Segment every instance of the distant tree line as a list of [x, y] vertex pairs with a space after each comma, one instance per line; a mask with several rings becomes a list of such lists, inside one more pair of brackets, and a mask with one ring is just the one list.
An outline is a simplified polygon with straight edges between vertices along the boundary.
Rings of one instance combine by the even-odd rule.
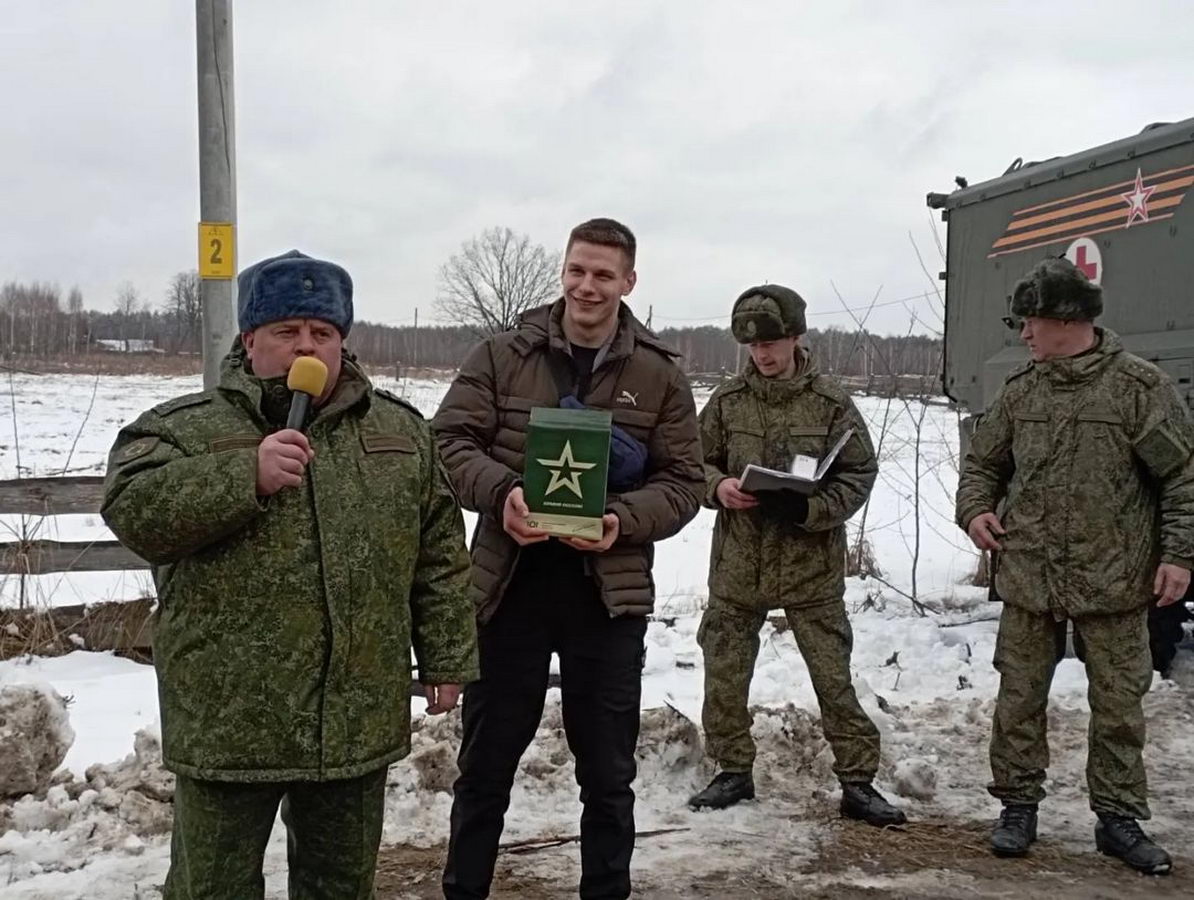
[[[157, 353], [198, 355], [201, 350], [201, 310], [198, 274], [194, 270], [175, 274], [156, 304], [127, 282], [119, 287], [110, 312], [84, 308], [84, 298], [77, 287], [64, 292], [56, 285], [42, 282], [23, 283], [9, 282], [0, 287], [0, 354], [9, 359], [71, 356], [101, 350], [100, 341], [151, 342]], [[884, 377], [891, 374], [934, 375], [940, 371], [941, 339], [924, 335], [881, 336], [832, 328], [811, 330], [804, 339], [824, 371], [841, 375]], [[347, 345], [366, 364], [385, 367], [454, 369], [478, 340], [477, 325], [436, 326], [386, 325], [364, 321], [355, 323]], [[733, 340], [728, 328], [712, 326], [661, 329], [659, 336], [683, 355], [683, 365], [689, 373], [735, 372], [747, 357], [746, 349]]]
[[98, 341], [108, 340], [152, 342], [153, 346], [167, 353], [199, 353], [202, 320], [198, 273], [193, 271], [178, 273], [172, 277], [158, 305], [143, 297], [130, 282], [119, 285], [110, 313], [85, 308], [83, 297], [78, 287], [72, 287], [64, 297], [59, 285], [43, 282], [7, 282], [0, 289], [0, 354], [7, 358], [24, 357], [45, 358], [92, 352], [98, 348]]
[[[835, 328], [810, 329], [801, 342], [810, 349], [819, 366], [827, 373], [867, 377], [897, 374], [920, 375], [937, 375], [941, 366], [941, 341], [939, 337], [922, 335], [884, 336]], [[748, 355], [746, 348], [733, 339], [728, 328], [702, 326], [683, 328], [666, 328], [657, 332], [664, 341], [682, 353], [687, 372], [711, 373], [737, 370]]]
[[[118, 289], [111, 312], [86, 309], [79, 288], [72, 288], [64, 294], [58, 286], [43, 282], [23, 283], [9, 282], [0, 287], [0, 353], [6, 358], [49, 358], [93, 352], [104, 346], [97, 342], [132, 341], [151, 344], [159, 353], [197, 355], [201, 349], [201, 310], [196, 272], [178, 272], [156, 306], [127, 282]], [[940, 339], [927, 336], [879, 336], [832, 329], [810, 331], [804, 339], [825, 371], [843, 375], [936, 374], [940, 366]], [[361, 360], [369, 365], [411, 368], [455, 368], [479, 338], [474, 326], [395, 326], [362, 321], [354, 325], [348, 344]], [[659, 336], [683, 355], [683, 365], [691, 373], [735, 372], [746, 358], [746, 349], [733, 340], [728, 328], [700, 326], [662, 329]]]

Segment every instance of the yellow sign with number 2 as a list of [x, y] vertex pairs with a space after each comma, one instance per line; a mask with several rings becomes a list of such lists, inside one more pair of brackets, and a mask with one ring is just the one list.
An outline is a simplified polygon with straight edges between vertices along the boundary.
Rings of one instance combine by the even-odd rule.
[[228, 279], [235, 277], [235, 250], [234, 227], [233, 223], [222, 223], [200, 222], [199, 227], [199, 273], [201, 278]]

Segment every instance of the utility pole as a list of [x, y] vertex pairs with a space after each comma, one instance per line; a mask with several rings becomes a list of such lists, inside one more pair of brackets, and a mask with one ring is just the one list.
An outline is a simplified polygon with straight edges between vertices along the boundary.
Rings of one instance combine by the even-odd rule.
[[236, 331], [236, 242], [235, 238], [236, 204], [233, 54], [231, 11], [232, 0], [196, 0], [200, 185], [199, 265], [203, 332], [202, 345], [205, 390], [215, 388], [219, 379], [220, 362], [230, 348]]
[[416, 305], [414, 312], [414, 321], [413, 344], [414, 351], [413, 354], [413, 367], [417, 368], [418, 364], [418, 341], [419, 337], [418, 324], [418, 308]]
[[652, 328], [653, 310], [653, 304], [649, 304], [648, 313], [646, 324], [646, 328], [650, 329]]

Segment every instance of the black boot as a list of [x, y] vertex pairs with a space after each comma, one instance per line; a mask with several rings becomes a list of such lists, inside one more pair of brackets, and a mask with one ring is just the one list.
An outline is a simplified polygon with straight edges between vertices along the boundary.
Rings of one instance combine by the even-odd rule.
[[907, 820], [904, 813], [890, 804], [870, 783], [858, 782], [842, 782], [842, 796], [840, 811], [844, 817], [863, 821], [871, 825], [879, 827], [905, 824]]
[[1037, 806], [1033, 804], [1008, 804], [1003, 807], [999, 819], [992, 832], [990, 841], [993, 852], [999, 856], [1011, 857], [1024, 856], [1028, 851], [1029, 847], [1037, 838]]
[[1096, 846], [1100, 852], [1120, 859], [1129, 866], [1144, 873], [1156, 875], [1168, 875], [1173, 865], [1169, 854], [1148, 837], [1133, 818], [1099, 812], [1095, 832]]
[[743, 800], [751, 800], [755, 798], [755, 789], [751, 772], [720, 772], [706, 788], [689, 799], [688, 804], [693, 810], [707, 809], [724, 809]]

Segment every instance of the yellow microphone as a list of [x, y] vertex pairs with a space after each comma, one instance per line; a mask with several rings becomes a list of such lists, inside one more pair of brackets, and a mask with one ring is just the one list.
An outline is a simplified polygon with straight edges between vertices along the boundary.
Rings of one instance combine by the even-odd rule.
[[293, 393], [286, 426], [288, 429], [301, 430], [312, 398], [321, 395], [325, 387], [328, 375], [327, 366], [317, 358], [310, 356], [301, 356], [292, 363], [287, 378], [287, 386]]

